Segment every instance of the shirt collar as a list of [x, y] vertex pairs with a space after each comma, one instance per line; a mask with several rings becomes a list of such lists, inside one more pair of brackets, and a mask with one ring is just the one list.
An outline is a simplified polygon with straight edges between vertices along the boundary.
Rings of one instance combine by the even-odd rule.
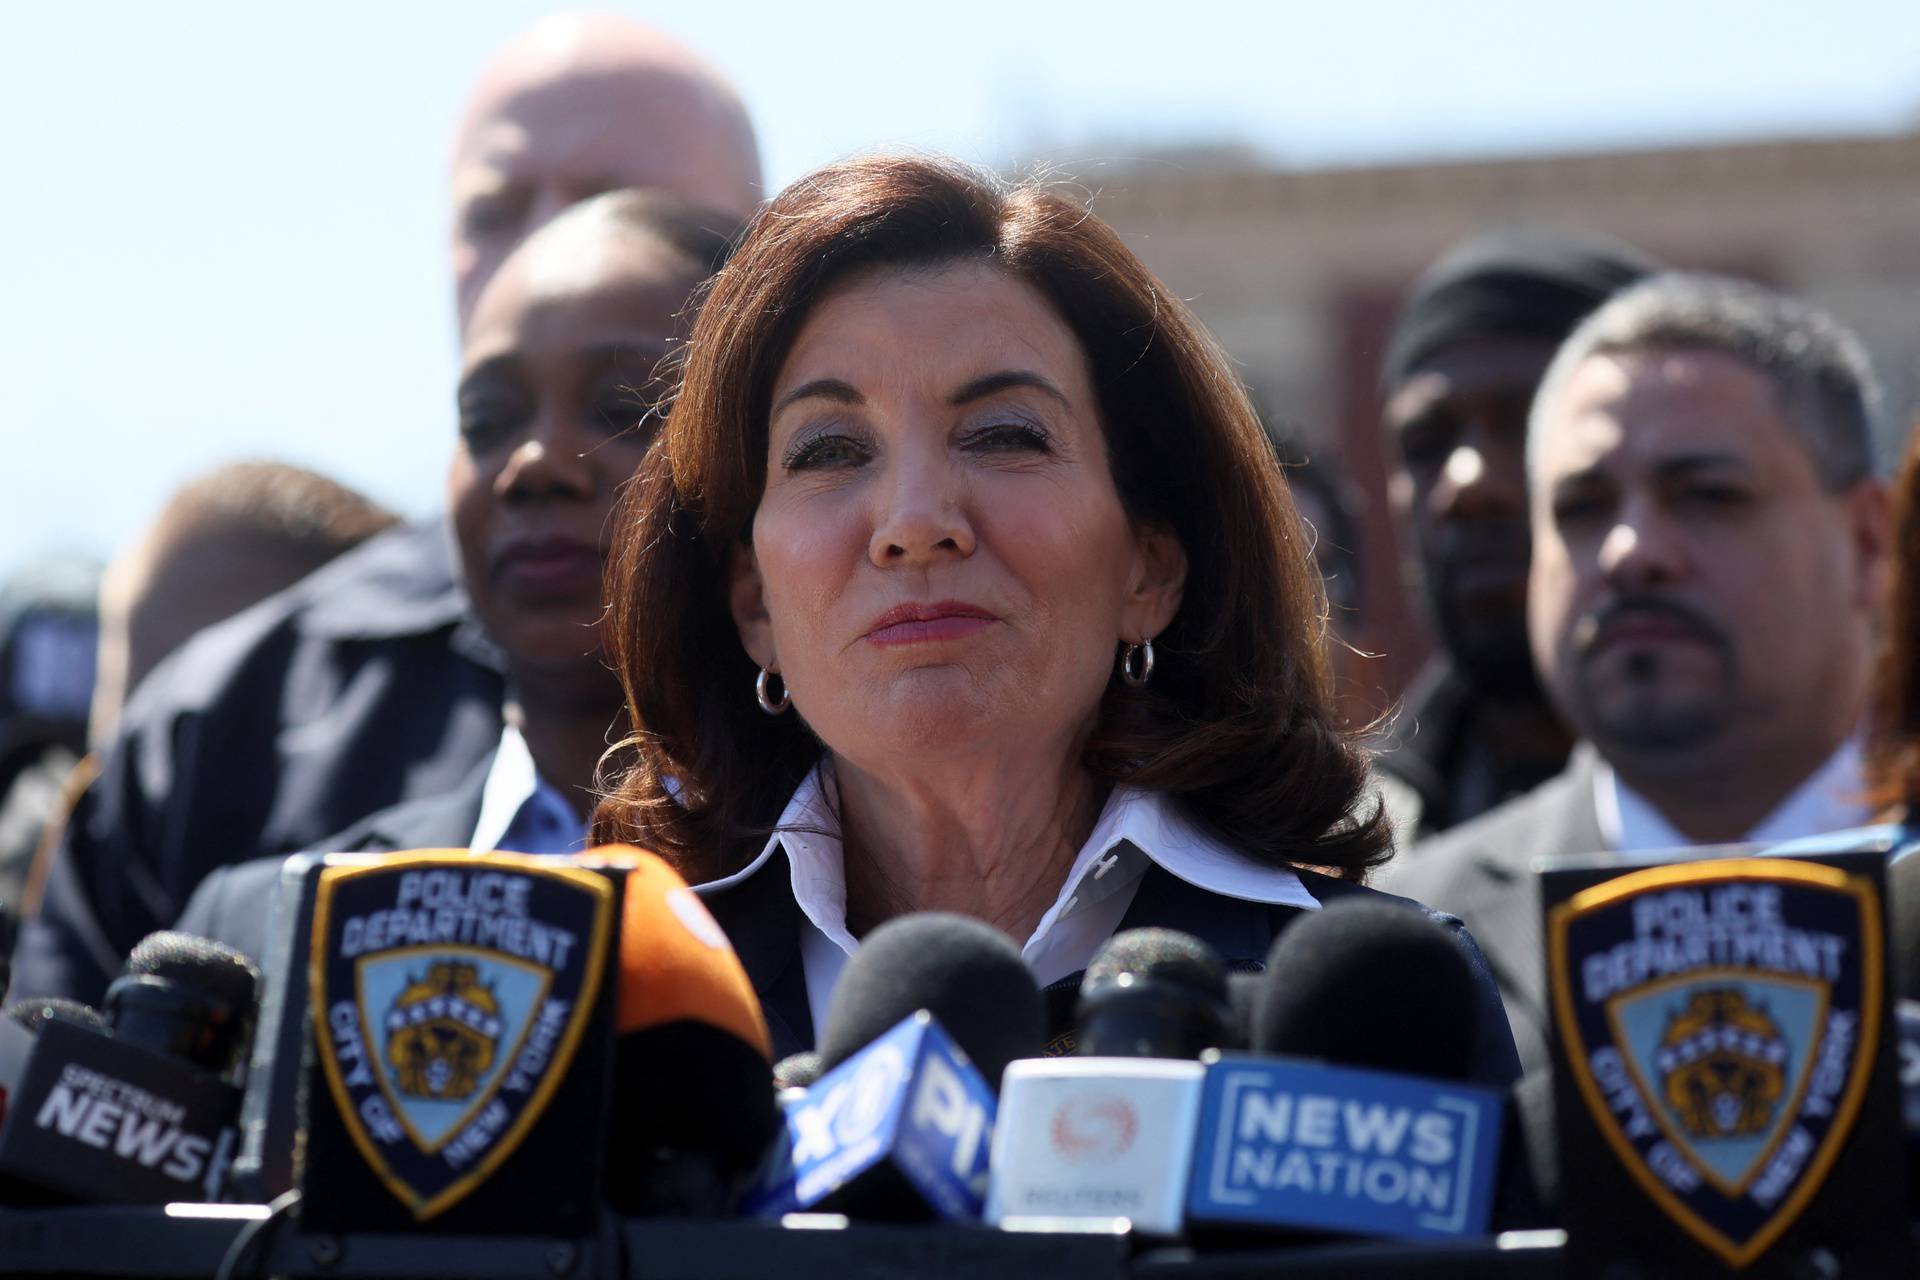
[[[1315, 910], [1321, 906], [1291, 869], [1257, 862], [1199, 829], [1167, 795], [1117, 784], [1064, 881], [1059, 894], [1022, 948], [1030, 961], [1063, 919], [1125, 891], [1130, 895], [1150, 861], [1180, 879], [1208, 892], [1245, 901]], [[787, 854], [795, 903], [818, 931], [849, 955], [859, 946], [845, 925], [846, 895], [836, 782], [829, 763], [810, 770], [783, 812], [772, 835], [752, 864], [703, 888], [722, 889], [756, 874], [783, 846]]]
[[525, 741], [517, 727], [508, 722], [503, 728], [501, 738], [483, 785], [480, 810], [470, 847], [477, 851], [505, 850], [538, 854], [573, 852], [587, 847], [587, 826], [559, 791], [541, 777]]
[[[1860, 825], [1869, 820], [1871, 812], [1864, 800], [1866, 789], [1860, 743], [1851, 736], [1815, 771], [1753, 828], [1739, 843], [1770, 844]], [[1629, 788], [1603, 758], [1597, 762], [1594, 779], [1597, 820], [1610, 852], [1690, 847], [1697, 844], [1673, 827], [1652, 803]]]

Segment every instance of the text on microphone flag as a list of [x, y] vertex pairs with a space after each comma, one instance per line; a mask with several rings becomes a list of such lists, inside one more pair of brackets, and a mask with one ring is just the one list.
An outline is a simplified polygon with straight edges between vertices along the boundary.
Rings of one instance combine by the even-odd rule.
[[1626, 874], [1575, 894], [1548, 913], [1548, 956], [1555, 1024], [1574, 1083], [1592, 1121], [1632, 1178], [1675, 1225], [1735, 1268], [1749, 1265], [1785, 1232], [1818, 1191], [1849, 1134], [1868, 1085], [1881, 1035], [1884, 950], [1879, 899], [1873, 883], [1835, 867], [1781, 858], [1744, 858], [1656, 867]]
[[423, 852], [365, 865], [329, 867], [318, 877], [310, 962], [314, 1035], [329, 1092], [351, 1140], [391, 1192], [421, 1221], [458, 1203], [509, 1157], [540, 1116], [572, 1062], [602, 983], [615, 908], [611, 883], [596, 872], [548, 860], [494, 853], [482, 861], [465, 852]]

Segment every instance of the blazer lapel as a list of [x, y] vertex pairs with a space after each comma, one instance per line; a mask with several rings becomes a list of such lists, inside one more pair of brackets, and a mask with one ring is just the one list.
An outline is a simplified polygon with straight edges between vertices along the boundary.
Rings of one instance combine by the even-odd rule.
[[777, 1060], [813, 1047], [815, 1031], [799, 948], [799, 909], [791, 894], [791, 874], [783, 847], [747, 878], [715, 889], [695, 886], [711, 913], [726, 932], [761, 1001]]
[[[1208, 893], [1171, 874], [1151, 860], [1115, 933], [1150, 927], [1174, 929], [1209, 943], [1234, 970], [1259, 972], [1264, 969], [1266, 956], [1281, 927], [1301, 911], [1295, 907], [1257, 903]], [[1074, 1019], [1084, 970], [1050, 984], [1043, 992], [1048, 1026], [1045, 1056], [1071, 1055], [1075, 1050]]]
[[490, 752], [458, 786], [444, 793], [430, 795], [396, 805], [364, 819], [332, 839], [318, 843], [316, 848], [330, 852], [382, 852], [426, 848], [459, 848], [469, 845], [478, 822], [485, 783], [494, 757]]
[[1263, 970], [1266, 956], [1283, 922], [1299, 913], [1299, 908], [1258, 903], [1216, 895], [1195, 887], [1150, 861], [1116, 932], [1145, 927], [1176, 929], [1209, 943], [1234, 969]]

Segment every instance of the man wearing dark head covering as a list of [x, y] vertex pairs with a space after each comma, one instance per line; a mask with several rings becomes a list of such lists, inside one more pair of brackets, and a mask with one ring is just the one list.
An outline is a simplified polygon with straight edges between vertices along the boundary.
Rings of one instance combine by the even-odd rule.
[[1378, 763], [1419, 795], [1419, 813], [1400, 815], [1402, 846], [1468, 819], [1556, 774], [1565, 762], [1572, 738], [1543, 695], [1529, 652], [1525, 610], [1530, 543], [1524, 462], [1526, 421], [1533, 394], [1557, 347], [1573, 328], [1612, 294], [1657, 269], [1651, 260], [1615, 241], [1521, 228], [1482, 234], [1452, 248], [1419, 279], [1395, 323], [1383, 365], [1384, 418], [1396, 447], [1390, 494], [1416, 559], [1440, 651], [1416, 681]]

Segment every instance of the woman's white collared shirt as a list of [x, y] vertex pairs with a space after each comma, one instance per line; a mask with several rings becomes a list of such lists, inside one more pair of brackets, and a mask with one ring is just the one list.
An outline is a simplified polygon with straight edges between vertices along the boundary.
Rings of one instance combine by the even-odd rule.
[[[1042, 986], [1082, 971], [1121, 922], [1150, 863], [1199, 888], [1228, 898], [1316, 910], [1319, 905], [1292, 870], [1258, 863], [1198, 829], [1163, 794], [1116, 785], [1053, 903], [1022, 947], [1022, 956]], [[714, 888], [737, 883], [758, 872], [782, 846], [787, 853], [793, 896], [803, 916], [800, 944], [811, 1014], [816, 1030], [822, 1025], [842, 967], [859, 944], [846, 927], [846, 893], [835, 781], [830, 766], [811, 770], [782, 813], [775, 832], [757, 858], [743, 870], [714, 883]]]

